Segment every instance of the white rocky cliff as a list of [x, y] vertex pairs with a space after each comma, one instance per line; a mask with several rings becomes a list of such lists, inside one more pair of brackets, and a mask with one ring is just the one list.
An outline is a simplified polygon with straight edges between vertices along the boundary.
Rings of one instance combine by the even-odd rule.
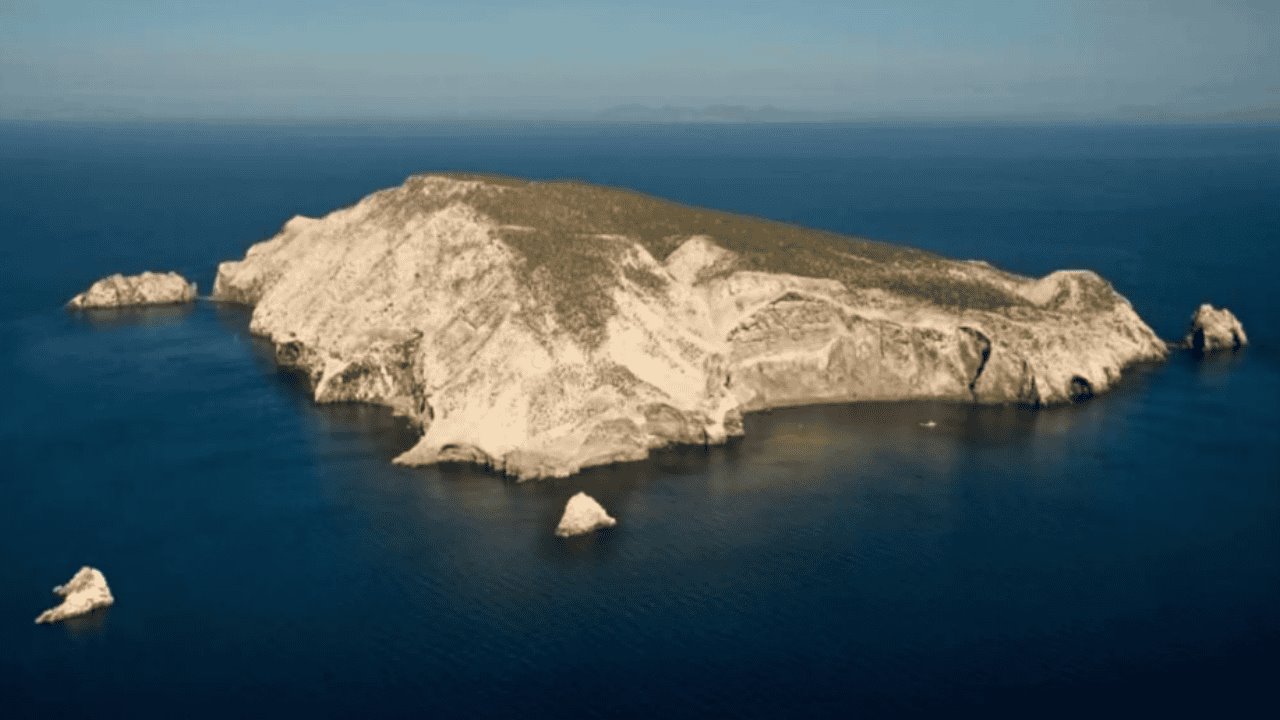
[[195, 300], [197, 292], [196, 284], [173, 272], [163, 273], [145, 272], [137, 275], [127, 276], [115, 274], [99, 280], [92, 284], [90, 288], [72, 298], [67, 304], [68, 309], [92, 309], [189, 303]]
[[1226, 308], [1219, 309], [1209, 304], [1202, 304], [1192, 316], [1183, 344], [1186, 348], [1206, 353], [1222, 350], [1237, 350], [1247, 345], [1248, 340], [1243, 327], [1239, 320]]
[[94, 610], [112, 605], [114, 600], [103, 574], [97, 569], [86, 566], [80, 569], [66, 584], [55, 587], [53, 593], [63, 598], [62, 604], [41, 613], [34, 621], [38, 624], [44, 624], [58, 622], [90, 613]]
[[578, 492], [568, 501], [563, 515], [557, 527], [555, 534], [559, 537], [564, 538], [587, 534], [603, 528], [614, 527], [617, 523], [595, 499], [583, 492]]
[[744, 411], [810, 403], [913, 399], [1045, 405], [1083, 399], [1113, 387], [1128, 365], [1164, 358], [1167, 348], [1106, 281], [1089, 271], [1062, 271], [1036, 280], [1007, 273], [981, 262], [948, 260], [925, 252], [680, 205], [621, 190], [564, 182], [540, 183], [493, 177], [422, 175], [319, 219], [294, 217], [276, 237], [251, 247], [244, 259], [220, 265], [214, 299], [254, 305], [250, 330], [273, 341], [278, 361], [308, 375], [317, 402], [360, 401], [386, 405], [420, 425], [423, 437], [397, 460], [408, 465], [470, 460], [523, 479], [567, 475], [586, 466], [644, 458], [652, 449], [674, 443], [719, 443], [740, 432]]

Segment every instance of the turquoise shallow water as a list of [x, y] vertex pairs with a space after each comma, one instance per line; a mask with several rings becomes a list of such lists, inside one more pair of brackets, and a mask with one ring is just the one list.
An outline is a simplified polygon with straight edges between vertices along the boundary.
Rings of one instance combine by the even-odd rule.
[[[8, 468], [0, 480], [0, 715], [49, 716], [93, 708], [108, 716], [214, 716], [270, 712], [319, 716], [741, 716], [1103, 712], [1261, 714], [1277, 709], [1268, 685], [1280, 668], [1280, 335], [1273, 289], [1280, 233], [1280, 130], [1261, 128], [882, 128], [859, 126], [1, 126], [0, 131], [0, 375], [7, 381], [0, 431]], [[1162, 336], [1174, 337], [1202, 299], [1233, 307], [1255, 344], [1239, 356], [1134, 369], [1119, 391], [1075, 407], [1045, 412], [923, 404], [813, 407], [749, 416], [746, 438], [725, 448], [681, 450], [560, 481], [518, 485], [470, 468], [397, 469], [388, 460], [413, 440], [406, 428], [373, 407], [316, 407], [248, 333], [245, 312], [201, 302], [190, 309], [70, 316], [60, 304], [99, 275], [173, 267], [209, 286], [216, 263], [269, 236], [293, 213], [317, 215], [416, 172], [439, 168], [580, 179], [628, 186], [669, 198], [901, 242], [1030, 274], [1083, 266], [1105, 274]], [[106, 571], [119, 604], [86, 620], [50, 628], [30, 622], [52, 599], [47, 590], [87, 562]], [[565, 499], [585, 488], [622, 520], [617, 530], [567, 544], [550, 536]]]

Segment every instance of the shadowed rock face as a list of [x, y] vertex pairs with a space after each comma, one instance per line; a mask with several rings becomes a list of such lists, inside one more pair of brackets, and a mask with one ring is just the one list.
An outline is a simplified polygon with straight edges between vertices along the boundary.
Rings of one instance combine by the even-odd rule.
[[197, 292], [196, 284], [173, 272], [165, 273], [145, 272], [137, 275], [127, 276], [115, 274], [96, 281], [90, 288], [71, 299], [66, 306], [70, 309], [88, 309], [115, 308], [188, 303], [195, 300]]
[[522, 479], [571, 474], [586, 466], [644, 458], [652, 449], [673, 443], [719, 443], [742, 432], [742, 412], [781, 406], [867, 400], [932, 399], [1039, 406], [1080, 400], [1109, 389], [1132, 363], [1162, 359], [1167, 348], [1106, 282], [1089, 271], [1061, 271], [1037, 280], [1006, 273], [984, 263], [949, 260], [929, 253], [752, 218], [683, 206], [630, 192], [569, 182], [540, 183], [494, 177], [421, 175], [320, 219], [293, 218], [274, 239], [252, 246], [243, 260], [220, 265], [213, 297], [255, 306], [250, 329], [274, 341], [279, 362], [308, 374], [318, 402], [357, 401], [383, 404], [419, 423], [424, 436], [396, 461], [416, 465], [459, 460], [480, 463]]

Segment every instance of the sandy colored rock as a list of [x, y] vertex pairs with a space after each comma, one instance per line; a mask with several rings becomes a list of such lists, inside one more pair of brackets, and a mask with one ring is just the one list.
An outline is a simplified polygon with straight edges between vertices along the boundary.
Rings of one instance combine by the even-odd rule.
[[1133, 363], [1163, 359], [1167, 349], [1121, 295], [1092, 271], [1060, 271], [1037, 280], [1008, 273], [981, 262], [951, 260], [922, 251], [673, 203], [632, 192], [571, 182], [533, 182], [497, 177], [425, 174], [319, 219], [293, 218], [273, 239], [253, 245], [243, 259], [219, 266], [214, 299], [254, 305], [250, 330], [274, 342], [277, 360], [308, 375], [317, 402], [361, 401], [386, 405], [419, 425], [423, 437], [396, 461], [414, 466], [454, 460], [478, 463], [521, 479], [568, 475], [590, 466], [644, 458], [654, 449], [675, 443], [715, 444], [742, 433], [743, 412], [804, 404], [908, 399], [1043, 406], [1080, 400], [1110, 389]]
[[99, 280], [88, 289], [72, 298], [66, 306], [70, 309], [93, 309], [189, 303], [195, 300], [197, 292], [196, 284], [173, 272], [163, 273], [145, 272], [137, 275], [127, 276], [115, 274]]
[[559, 537], [570, 537], [590, 533], [603, 528], [613, 527], [617, 524], [617, 520], [609, 515], [605, 510], [595, 499], [583, 492], [579, 492], [570, 498], [555, 533]]
[[1192, 316], [1187, 333], [1182, 343], [1187, 348], [1207, 353], [1222, 350], [1237, 350], [1247, 345], [1248, 341], [1242, 324], [1229, 310], [1216, 308], [1210, 304], [1202, 304]]
[[64, 601], [59, 605], [43, 612], [34, 620], [38, 624], [52, 623], [87, 614], [96, 609], [112, 605], [114, 600], [103, 574], [97, 569], [86, 566], [80, 569], [66, 584], [55, 587], [53, 593], [62, 597]]

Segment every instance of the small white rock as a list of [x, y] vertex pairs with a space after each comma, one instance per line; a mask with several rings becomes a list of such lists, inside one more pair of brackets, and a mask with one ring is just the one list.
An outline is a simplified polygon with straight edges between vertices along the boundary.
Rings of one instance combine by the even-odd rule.
[[618, 521], [609, 515], [605, 510], [595, 499], [583, 492], [579, 492], [568, 500], [564, 513], [556, 530], [556, 535], [560, 537], [570, 537], [589, 533], [601, 528], [614, 527]]
[[112, 605], [114, 600], [103, 574], [95, 568], [84, 566], [65, 584], [54, 588], [53, 593], [64, 598], [60, 605], [42, 612], [34, 621], [38, 624], [52, 623], [86, 614], [96, 609]]
[[919, 423], [920, 428], [930, 429], [934, 428], [938, 425], [934, 420], [929, 420], [924, 422]]

